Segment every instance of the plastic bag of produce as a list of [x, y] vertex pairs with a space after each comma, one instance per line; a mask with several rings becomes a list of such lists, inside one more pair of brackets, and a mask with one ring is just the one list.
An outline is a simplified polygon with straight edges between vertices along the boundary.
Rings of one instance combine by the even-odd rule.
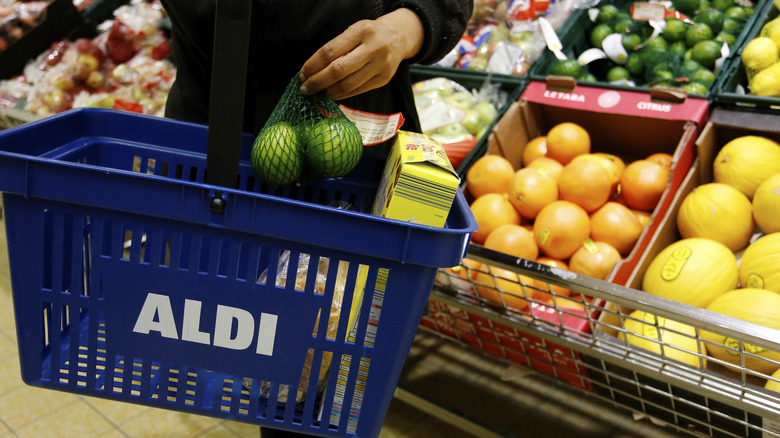
[[490, 83], [489, 78], [479, 90], [470, 90], [449, 78], [437, 77], [415, 83], [413, 87], [415, 103], [421, 123], [423, 132], [441, 143], [454, 167], [458, 167], [467, 154], [473, 149], [477, 142], [486, 132], [497, 116], [499, 103], [504, 100], [505, 95], [497, 84]]
[[[276, 287], [286, 287], [287, 279], [290, 272], [295, 272], [295, 290], [304, 291], [309, 270], [313, 265], [308, 254], [300, 254], [297, 267], [290, 265], [290, 252], [285, 250], [279, 260], [277, 275], [275, 282]], [[327, 384], [328, 371], [332, 361], [332, 352], [323, 352], [322, 361], [318, 373], [312, 376], [312, 365], [314, 358], [314, 350], [309, 348], [295, 397], [297, 402], [302, 402], [306, 397], [309, 382], [312, 377], [318, 379], [317, 388], [319, 392], [323, 391]], [[339, 261], [337, 276], [334, 287], [333, 298], [327, 322], [326, 338], [333, 341], [336, 337], [349, 264], [344, 261]], [[327, 257], [320, 257], [316, 265], [317, 272], [314, 293], [322, 295], [325, 291], [330, 261]], [[289, 386], [280, 384], [277, 400], [281, 403], [286, 403], [289, 396]], [[269, 397], [270, 391], [270, 383], [262, 381], [260, 393], [262, 397]], [[313, 336], [317, 336], [322, 314], [318, 313], [314, 325]], [[252, 379], [243, 378], [243, 384], [247, 389], [251, 389]], [[267, 270], [261, 274], [258, 282], [266, 283], [267, 278]]]
[[251, 159], [254, 170], [264, 181], [274, 185], [282, 185], [297, 182], [304, 178], [341, 177], [350, 172], [357, 164], [362, 154], [363, 144], [361, 135], [355, 124], [345, 116], [336, 103], [325, 91], [307, 97], [301, 93], [299, 76], [296, 74], [290, 81], [272, 113], [257, 136], [253, 145]]

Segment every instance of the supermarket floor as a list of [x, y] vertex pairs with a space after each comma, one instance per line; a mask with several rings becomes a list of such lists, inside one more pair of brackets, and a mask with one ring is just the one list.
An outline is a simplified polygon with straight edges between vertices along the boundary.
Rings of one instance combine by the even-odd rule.
[[[420, 333], [416, 339], [400, 383], [407, 395], [393, 400], [380, 438], [464, 438], [473, 436], [540, 437], [622, 438], [635, 437], [662, 438], [675, 436], [645, 420], [636, 421], [631, 414], [575, 393], [563, 385], [523, 372], [507, 380], [507, 366], [431, 334]], [[258, 427], [236, 422], [191, 415], [30, 387], [21, 382], [14, 323], [4, 223], [0, 220], [0, 438], [91, 437], [164, 437], [168, 438], [209, 437], [259, 437]], [[442, 413], [434, 415], [442, 405], [447, 407], [448, 422], [441, 421]], [[451, 424], [459, 418], [468, 418], [470, 422], [456, 421], [457, 427]], [[480, 428], [474, 424], [491, 429], [491, 434]], [[434, 404], [421, 403], [417, 396]]]

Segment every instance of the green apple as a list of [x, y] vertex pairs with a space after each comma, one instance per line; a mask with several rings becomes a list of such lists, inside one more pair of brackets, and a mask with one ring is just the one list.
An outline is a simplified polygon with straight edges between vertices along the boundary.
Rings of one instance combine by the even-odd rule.
[[461, 109], [465, 111], [472, 107], [473, 103], [473, 97], [470, 93], [463, 91], [458, 91], [450, 96], [446, 99], [446, 103]]
[[474, 109], [470, 109], [466, 111], [464, 117], [460, 120], [460, 124], [472, 135], [476, 135], [483, 126], [481, 113]]
[[453, 123], [437, 129], [433, 132], [433, 135], [445, 138], [452, 138], [464, 136], [471, 135], [461, 123]]
[[468, 62], [467, 69], [470, 70], [481, 71], [485, 71], [487, 67], [488, 61], [487, 57], [483, 56], [476, 56]]
[[477, 112], [479, 116], [480, 123], [484, 126], [491, 124], [494, 121], [498, 114], [498, 111], [492, 103], [488, 101], [483, 101], [476, 104], [472, 109]]

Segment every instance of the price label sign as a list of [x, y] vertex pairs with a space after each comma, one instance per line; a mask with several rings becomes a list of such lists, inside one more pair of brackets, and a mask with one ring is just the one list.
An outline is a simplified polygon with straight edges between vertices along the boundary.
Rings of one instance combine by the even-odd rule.
[[632, 18], [638, 21], [664, 21], [666, 14], [666, 9], [663, 4], [646, 2], [634, 2], [631, 8]]

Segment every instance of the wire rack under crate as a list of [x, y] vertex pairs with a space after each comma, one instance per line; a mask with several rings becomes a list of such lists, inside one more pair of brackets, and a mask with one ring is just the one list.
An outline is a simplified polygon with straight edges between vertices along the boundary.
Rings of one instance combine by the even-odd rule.
[[[780, 393], [763, 388], [767, 381], [778, 381], [770, 375], [744, 366], [747, 359], [778, 368], [780, 363], [759, 355], [762, 350], [780, 351], [780, 331], [658, 297], [636, 290], [471, 245], [467, 258], [477, 263], [465, 263], [454, 269], [442, 269], [429, 301], [430, 312], [423, 318], [423, 329], [441, 334], [466, 346], [515, 364], [523, 365], [565, 381], [584, 392], [651, 418], [677, 431], [693, 436], [780, 438]], [[652, 327], [664, 318], [694, 327], [691, 334], [670, 330], [696, 341], [696, 349], [684, 350], [646, 332], [628, 334], [625, 325], [634, 309], [654, 315], [645, 325]], [[701, 335], [706, 332], [717, 333], [729, 339], [737, 365], [725, 362], [707, 354], [707, 345], [715, 345]], [[629, 337], [641, 338], [654, 352], [631, 345], [625, 340]], [[676, 360], [681, 354], [693, 363], [687, 364]]]

